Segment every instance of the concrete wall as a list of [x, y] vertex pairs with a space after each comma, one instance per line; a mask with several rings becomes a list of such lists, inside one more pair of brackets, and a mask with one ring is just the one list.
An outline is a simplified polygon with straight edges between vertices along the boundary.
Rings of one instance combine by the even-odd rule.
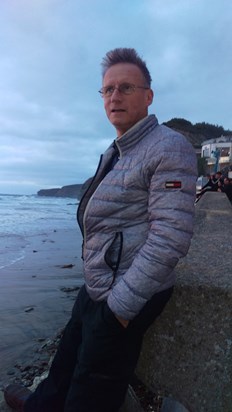
[[142, 352], [137, 369], [137, 373], [141, 380], [149, 386], [155, 393], [160, 392], [165, 395], [173, 397], [184, 405], [189, 411], [198, 412], [232, 412], [232, 406], [232, 207], [224, 193], [206, 193], [196, 205], [195, 231], [188, 255], [179, 264], [177, 268], [177, 282], [174, 294], [163, 313], [146, 334]]

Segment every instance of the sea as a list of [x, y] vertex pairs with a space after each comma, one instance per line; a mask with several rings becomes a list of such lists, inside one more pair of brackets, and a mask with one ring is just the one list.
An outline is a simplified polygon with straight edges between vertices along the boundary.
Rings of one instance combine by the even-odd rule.
[[77, 199], [56, 197], [44, 197], [36, 195], [16, 195], [0, 194], [0, 270], [24, 258], [25, 250], [29, 240], [30, 236], [39, 235], [47, 232], [50, 230], [68, 229], [77, 227], [76, 216], [76, 212], [78, 203]]

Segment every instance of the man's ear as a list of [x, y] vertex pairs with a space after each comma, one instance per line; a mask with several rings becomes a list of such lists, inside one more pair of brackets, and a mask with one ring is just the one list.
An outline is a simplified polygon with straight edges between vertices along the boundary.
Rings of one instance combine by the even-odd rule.
[[150, 90], [147, 90], [147, 105], [150, 106], [152, 104], [153, 100], [154, 94], [152, 89], [148, 89]]

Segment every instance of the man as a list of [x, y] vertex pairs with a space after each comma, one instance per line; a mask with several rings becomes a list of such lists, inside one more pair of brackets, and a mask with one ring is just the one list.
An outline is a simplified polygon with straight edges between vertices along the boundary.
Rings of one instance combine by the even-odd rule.
[[227, 177], [225, 177], [223, 181], [223, 183], [220, 187], [219, 185], [218, 191], [220, 192], [224, 192], [227, 196], [230, 202], [232, 202], [232, 184], [231, 179], [230, 179]]
[[192, 235], [196, 181], [196, 159], [192, 147], [183, 136], [164, 126], [159, 125], [155, 115], [148, 116], [148, 108], [152, 102], [151, 77], [145, 63], [133, 49], [120, 48], [108, 52], [103, 60], [103, 84], [100, 91], [108, 119], [116, 129], [117, 137], [101, 158], [97, 171], [78, 208], [78, 221], [83, 234], [83, 253], [85, 284], [80, 291], [73, 309], [72, 317], [65, 331], [47, 379], [39, 385], [35, 393], [31, 394], [26, 390], [14, 385], [5, 390], [5, 400], [15, 409], [19, 404], [23, 412], [117, 412], [122, 404], [139, 356], [144, 334], [149, 326], [162, 311], [171, 296], [175, 279], [174, 269], [179, 259], [187, 253]]
[[210, 175], [210, 178], [207, 183], [203, 186], [201, 190], [196, 196], [195, 204], [196, 203], [197, 203], [203, 195], [205, 193], [209, 191], [210, 189], [211, 193], [213, 191], [218, 191], [218, 188], [221, 187], [222, 183], [223, 183], [222, 174], [219, 170], [215, 175]]

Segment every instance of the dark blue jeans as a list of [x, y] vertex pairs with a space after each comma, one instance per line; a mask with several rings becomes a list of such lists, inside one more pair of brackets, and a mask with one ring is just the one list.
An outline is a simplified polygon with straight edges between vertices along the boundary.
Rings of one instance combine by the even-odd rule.
[[27, 401], [24, 408], [24, 412], [117, 412], [123, 403], [129, 383], [133, 375], [139, 356], [144, 334], [149, 326], [162, 311], [172, 294], [173, 288], [158, 293], [147, 303], [139, 314], [131, 321], [126, 329], [117, 320], [105, 301], [99, 302], [92, 301], [83, 286], [79, 293], [72, 312], [72, 316], [66, 327], [48, 376], [37, 388]]

